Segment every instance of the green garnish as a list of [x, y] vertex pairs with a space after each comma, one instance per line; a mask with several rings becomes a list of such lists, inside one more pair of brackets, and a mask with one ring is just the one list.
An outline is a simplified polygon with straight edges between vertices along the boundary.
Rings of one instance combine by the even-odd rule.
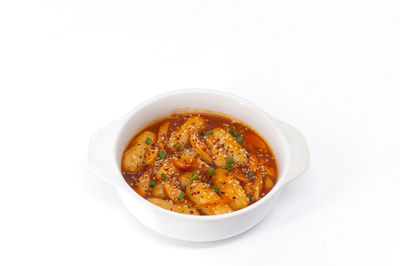
[[250, 194], [247, 195], [249, 200], [250, 202], [252, 199], [252, 195]]
[[249, 149], [246, 147], [243, 148], [248, 152], [249, 152]]
[[154, 180], [150, 182], [150, 187], [152, 188], [156, 186], [156, 182]]
[[213, 131], [211, 128], [210, 130], [206, 131], [204, 131], [201, 133], [202, 135], [203, 136], [211, 134]]
[[231, 157], [227, 158], [226, 157], [226, 162], [227, 164], [222, 166], [222, 168], [227, 170], [228, 171], [233, 171], [234, 169], [233, 165], [232, 164], [234, 163], [234, 159]]
[[216, 173], [214, 169], [215, 168], [210, 167], [209, 169], [208, 167], [208, 172], [211, 177], [215, 175], [216, 175]]
[[230, 164], [226, 165], [224, 165], [220, 167], [228, 171], [233, 171], [234, 169], [234, 167]]
[[217, 186], [213, 185], [211, 188], [216, 192], [218, 193], [219, 192], [219, 188]]
[[152, 141], [152, 138], [151, 140], [148, 136], [145, 141], [145, 144], [150, 145]]
[[174, 146], [177, 151], [178, 149], [178, 151], [182, 149], [182, 144], [179, 142], [177, 142]]
[[253, 177], [254, 175], [254, 173], [250, 172], [249, 171], [247, 175], [250, 177]]
[[235, 137], [239, 136], [238, 135], [238, 132], [234, 130], [230, 130], [230, 134]]
[[185, 195], [184, 191], [183, 193], [182, 191], [177, 197], [178, 200], [182, 200]]
[[166, 180], [166, 176], [163, 172], [161, 175], [162, 182], [163, 181], [165, 181]]
[[189, 178], [190, 181], [194, 181], [195, 180], [199, 177], [199, 173], [197, 172], [195, 172], [192, 177]]
[[158, 155], [160, 159], [164, 159], [166, 156], [165, 151], [162, 150], [158, 152]]
[[235, 139], [240, 143], [242, 143], [244, 139], [243, 138], [242, 136], [239, 136]]
[[229, 165], [233, 163], [234, 161], [235, 160], [231, 157], [230, 157], [226, 159], [226, 163]]

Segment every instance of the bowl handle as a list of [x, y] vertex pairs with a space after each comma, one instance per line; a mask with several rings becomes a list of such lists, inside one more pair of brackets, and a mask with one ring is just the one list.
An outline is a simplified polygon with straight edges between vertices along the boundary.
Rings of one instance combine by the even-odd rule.
[[288, 144], [289, 150], [289, 165], [287, 174], [285, 175], [286, 183], [290, 182], [300, 176], [308, 169], [310, 161], [310, 156], [308, 146], [306, 141], [304, 137], [300, 131], [293, 127], [281, 121], [275, 119], [276, 124], [280, 129], [284, 136]]
[[116, 152], [115, 151], [116, 145], [115, 140], [117, 139], [115, 135], [119, 132], [121, 124], [118, 120], [104, 127], [96, 132], [90, 141], [88, 152], [89, 164], [93, 171], [102, 179], [114, 185], [117, 185], [121, 183], [121, 174], [119, 170], [120, 168], [115, 157]]

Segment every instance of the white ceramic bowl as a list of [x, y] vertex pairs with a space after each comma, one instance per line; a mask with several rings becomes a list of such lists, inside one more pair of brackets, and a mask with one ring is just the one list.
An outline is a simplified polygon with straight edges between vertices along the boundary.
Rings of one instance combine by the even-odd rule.
[[[249, 229], [258, 223], [269, 213], [277, 199], [280, 191], [284, 185], [303, 174], [309, 165], [309, 152], [305, 139], [299, 131], [292, 127], [271, 117], [261, 109], [244, 99], [236, 96], [221, 92], [207, 90], [191, 89], [171, 92], [157, 96], [138, 106], [122, 118], [99, 130], [93, 137], [89, 146], [89, 159], [91, 167], [101, 178], [115, 186], [125, 205], [135, 217], [145, 225], [155, 231], [167, 236], [178, 239], [192, 241], [210, 241], [228, 238], [239, 234]], [[177, 110], [184, 108], [188, 110], [207, 110], [228, 115], [243, 121], [266, 139], [276, 157], [278, 168], [278, 181], [271, 191], [259, 201], [243, 209], [227, 214], [211, 216], [194, 216], [177, 213], [163, 209], [147, 201], [136, 193], [125, 181], [121, 173], [121, 156], [131, 137], [150, 122], [170, 114]]]

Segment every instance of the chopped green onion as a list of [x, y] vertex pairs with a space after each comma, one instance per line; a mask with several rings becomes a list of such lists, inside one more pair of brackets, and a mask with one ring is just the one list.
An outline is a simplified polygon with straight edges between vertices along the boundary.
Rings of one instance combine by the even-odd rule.
[[162, 150], [158, 152], [158, 155], [160, 159], [164, 159], [166, 156], [165, 151]]
[[254, 175], [254, 173], [250, 172], [249, 171], [247, 175], [250, 177], [253, 177]]
[[216, 173], [214, 169], [215, 168], [210, 167], [209, 169], [208, 167], [208, 172], [211, 177], [215, 175], [216, 175]]
[[231, 157], [230, 157], [226, 159], [226, 162], [228, 165], [233, 163], [234, 161], [235, 160]]
[[206, 131], [204, 131], [201, 133], [202, 135], [203, 136], [211, 134], [213, 131], [211, 128], [210, 130]]
[[148, 136], [145, 141], [145, 144], [150, 145], [152, 141], [152, 138], [151, 140]]
[[235, 137], [239, 136], [238, 135], [238, 132], [234, 130], [230, 130], [230, 134]]
[[252, 196], [253, 195], [249, 194], [247, 195], [250, 202], [251, 202], [252, 198]]
[[165, 181], [166, 180], [166, 176], [163, 172], [161, 175], [162, 182], [163, 181]]
[[150, 187], [152, 188], [156, 186], [156, 182], [154, 180], [150, 182]]
[[249, 149], [246, 147], [243, 148], [248, 152], [249, 152]]
[[179, 142], [177, 142], [174, 146], [177, 151], [178, 149], [178, 151], [182, 149], [182, 144]]
[[197, 172], [195, 172], [192, 177], [189, 178], [190, 181], [194, 181], [195, 180], [199, 177], [199, 173]]
[[233, 171], [234, 169], [234, 167], [230, 164], [228, 165], [224, 165], [220, 167], [228, 171]]
[[239, 136], [235, 139], [240, 143], [242, 143], [244, 139], [243, 138], [242, 136]]
[[211, 188], [216, 192], [218, 193], [219, 192], [219, 188], [217, 186], [213, 185]]
[[184, 191], [183, 193], [182, 191], [177, 197], [178, 200], [182, 200], [185, 195]]

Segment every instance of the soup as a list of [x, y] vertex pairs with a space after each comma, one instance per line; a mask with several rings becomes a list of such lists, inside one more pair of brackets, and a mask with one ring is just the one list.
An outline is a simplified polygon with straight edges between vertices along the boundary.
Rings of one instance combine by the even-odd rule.
[[229, 213], [246, 207], [256, 202], [266, 195], [273, 187], [277, 180], [277, 165], [273, 154], [266, 141], [250, 128], [242, 123], [231, 118], [220, 115], [204, 113], [190, 113], [188, 114], [173, 114], [154, 123], [145, 128], [133, 137], [123, 154], [121, 166], [123, 176], [127, 183], [141, 196], [153, 204], [168, 210], [185, 214], [196, 215], [215, 215]]

